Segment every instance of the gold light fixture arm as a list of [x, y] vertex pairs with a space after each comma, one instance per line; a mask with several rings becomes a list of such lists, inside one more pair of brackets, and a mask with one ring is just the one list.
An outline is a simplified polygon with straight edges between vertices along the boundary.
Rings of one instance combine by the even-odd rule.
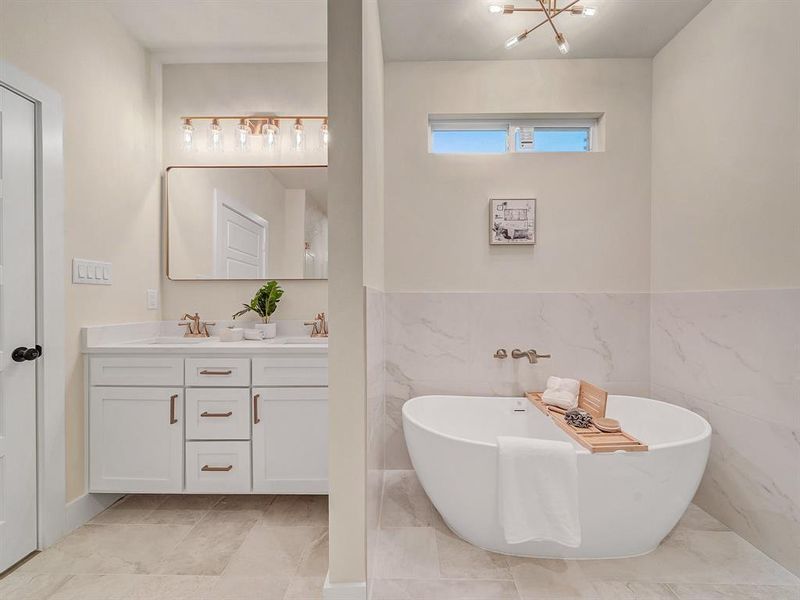
[[541, 7], [544, 12], [546, 19], [549, 23], [553, 30], [557, 37], [560, 33], [553, 22], [551, 15], [550, 17], [550, 12], [545, 6], [542, 0], [538, 0]]
[[[531, 33], [549, 22], [555, 28], [555, 27], [552, 23], [552, 19], [576, 5], [581, 0], [574, 0], [562, 8], [559, 9], [551, 15], [541, 2], [542, 7], [534, 10], [537, 12], [542, 12], [543, 8], [547, 18], [533, 27], [524, 31], [520, 36], [520, 38], [525, 38]], [[521, 11], [522, 9], [515, 8], [514, 11]], [[558, 33], [557, 29], [555, 33]], [[531, 10], [529, 9], [523, 9], [526, 10]]]

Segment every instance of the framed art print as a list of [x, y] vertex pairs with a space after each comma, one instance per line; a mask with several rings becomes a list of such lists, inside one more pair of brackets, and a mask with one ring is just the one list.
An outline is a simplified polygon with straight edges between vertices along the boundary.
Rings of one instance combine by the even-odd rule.
[[490, 245], [530, 245], [535, 244], [535, 217], [536, 199], [490, 199]]

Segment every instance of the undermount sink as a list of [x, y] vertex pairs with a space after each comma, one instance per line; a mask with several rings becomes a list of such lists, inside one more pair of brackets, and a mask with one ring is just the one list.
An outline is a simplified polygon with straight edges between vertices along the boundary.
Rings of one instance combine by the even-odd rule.
[[296, 337], [288, 337], [275, 339], [273, 343], [290, 345], [295, 344], [327, 344], [329, 338], [325, 337], [309, 337], [300, 336]]
[[204, 343], [209, 341], [209, 338], [201, 337], [191, 337], [176, 336], [172, 337], [159, 337], [152, 341], [156, 344], [181, 345], [188, 345]]

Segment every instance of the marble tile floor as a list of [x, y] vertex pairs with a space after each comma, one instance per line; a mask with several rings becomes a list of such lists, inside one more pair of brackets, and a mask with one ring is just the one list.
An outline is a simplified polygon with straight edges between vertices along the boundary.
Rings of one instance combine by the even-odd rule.
[[450, 532], [424, 493], [413, 470], [384, 471], [383, 492], [375, 545], [377, 554], [371, 574], [371, 600], [754, 600], [800, 600], [800, 580], [698, 507], [692, 504], [684, 517], [656, 551], [646, 556], [627, 559], [586, 561], [530, 559], [503, 556], [479, 549], [466, 543]]
[[293, 600], [320, 599], [328, 562], [328, 504], [326, 496], [305, 496], [135, 495], [126, 497], [50, 548], [36, 555], [0, 580], [0, 600]]

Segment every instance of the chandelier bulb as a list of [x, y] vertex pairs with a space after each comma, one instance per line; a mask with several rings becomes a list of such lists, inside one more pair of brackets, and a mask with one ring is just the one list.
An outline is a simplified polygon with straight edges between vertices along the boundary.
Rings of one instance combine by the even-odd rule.
[[566, 38], [566, 36], [562, 33], [558, 33], [556, 36], [556, 42], [560, 53], [565, 55], [569, 52], [570, 48], [569, 43]]
[[508, 39], [505, 43], [505, 48], [510, 49], [518, 45], [521, 41], [527, 37], [527, 33], [522, 33], [512, 37]]
[[328, 147], [330, 139], [330, 134], [329, 130], [328, 119], [324, 119], [320, 127], [320, 144], [325, 150]]
[[293, 127], [292, 138], [292, 147], [297, 151], [302, 150], [304, 145], [305, 139], [305, 135], [304, 126], [301, 119], [297, 118]]
[[250, 128], [248, 124], [245, 119], [240, 119], [239, 123], [237, 126], [237, 149], [240, 151], [244, 151], [248, 150], [248, 143], [250, 132]]

